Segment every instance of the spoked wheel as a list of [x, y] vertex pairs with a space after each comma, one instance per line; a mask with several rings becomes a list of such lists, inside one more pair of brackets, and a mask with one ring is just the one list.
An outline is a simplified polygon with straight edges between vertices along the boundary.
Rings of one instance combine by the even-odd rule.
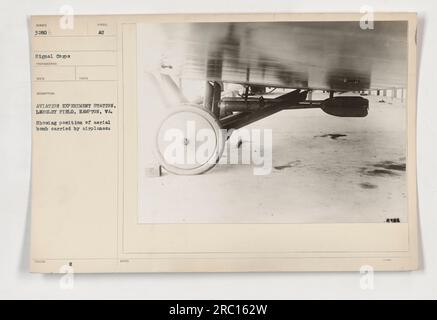
[[168, 172], [179, 175], [195, 175], [204, 173], [213, 168], [218, 162], [223, 153], [226, 139], [225, 134], [220, 125], [219, 121], [211, 114], [201, 107], [190, 105], [184, 105], [172, 111], [166, 116], [157, 130], [156, 141], [156, 145], [157, 157], [162, 167]]

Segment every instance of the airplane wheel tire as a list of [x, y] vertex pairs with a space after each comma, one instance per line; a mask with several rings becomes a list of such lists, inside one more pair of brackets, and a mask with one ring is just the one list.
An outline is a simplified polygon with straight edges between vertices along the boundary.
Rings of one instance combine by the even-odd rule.
[[201, 107], [190, 105], [185, 105], [173, 110], [165, 117], [158, 128], [156, 138], [156, 145], [157, 157], [161, 166], [168, 172], [179, 175], [195, 175], [204, 173], [212, 169], [218, 162], [223, 153], [226, 139], [225, 134], [220, 125], [219, 121], [211, 114]]

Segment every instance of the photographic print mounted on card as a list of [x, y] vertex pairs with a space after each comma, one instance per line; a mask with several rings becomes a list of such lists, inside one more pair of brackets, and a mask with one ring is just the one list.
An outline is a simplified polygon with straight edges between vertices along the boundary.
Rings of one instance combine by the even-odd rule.
[[416, 96], [416, 13], [375, 13], [371, 15], [355, 14], [246, 14], [229, 15], [35, 16], [31, 19], [32, 61], [33, 172], [32, 177], [32, 247], [31, 268], [33, 272], [62, 272], [66, 266], [74, 272], [155, 272], [360, 271], [364, 266], [376, 270], [414, 270], [418, 268], [415, 138]]

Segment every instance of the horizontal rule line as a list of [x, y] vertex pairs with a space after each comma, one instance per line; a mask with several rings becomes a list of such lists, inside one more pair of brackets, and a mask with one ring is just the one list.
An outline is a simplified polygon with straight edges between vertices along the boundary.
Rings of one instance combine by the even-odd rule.
[[114, 38], [117, 36], [115, 35], [35, 35], [32, 37], [37, 38], [41, 38], [58, 37], [86, 37], [97, 38], [101, 38], [105, 37], [108, 38], [112, 37]]
[[49, 50], [33, 50], [34, 53], [42, 53], [40, 52], [49, 53], [60, 53], [77, 52], [117, 52], [117, 50], [80, 50], [74, 50], [76, 49], [68, 50], [53, 50], [47, 49]]
[[118, 81], [117, 79], [115, 80], [34, 80], [31, 82], [114, 82]]
[[90, 65], [62, 65], [40, 64], [36, 64], [32, 66], [41, 67], [115, 67], [118, 65]]

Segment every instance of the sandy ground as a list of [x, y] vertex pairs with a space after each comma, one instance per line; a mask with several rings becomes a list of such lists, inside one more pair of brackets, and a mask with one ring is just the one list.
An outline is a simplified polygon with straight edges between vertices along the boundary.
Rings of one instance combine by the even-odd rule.
[[[258, 176], [253, 175], [253, 165], [234, 165], [220, 164], [207, 174], [196, 176], [176, 176], [168, 174], [156, 178], [142, 177], [140, 184], [139, 223], [379, 223], [391, 219], [398, 219], [402, 222], [406, 222], [405, 129], [405, 103], [385, 97], [386, 102], [380, 102], [381, 97], [369, 96], [370, 108], [368, 118], [341, 118], [330, 116], [317, 109], [284, 111], [255, 123], [249, 127], [273, 130], [273, 169], [270, 175]], [[238, 145], [228, 143], [225, 159], [233, 152], [238, 152]], [[254, 143], [243, 139], [242, 144]]]

